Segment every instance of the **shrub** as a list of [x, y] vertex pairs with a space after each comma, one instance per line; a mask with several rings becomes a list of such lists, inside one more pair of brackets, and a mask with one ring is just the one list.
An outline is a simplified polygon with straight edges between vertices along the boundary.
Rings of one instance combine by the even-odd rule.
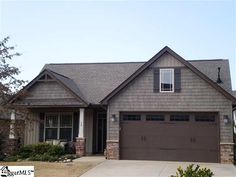
[[34, 151], [33, 150], [33, 146], [31, 145], [27, 145], [21, 148], [20, 149], [18, 154], [19, 156], [19, 158], [25, 159], [31, 157], [29, 156], [33, 156]]
[[17, 156], [6, 156], [4, 159], [4, 161], [9, 162], [15, 162], [19, 159], [18, 158]]
[[27, 145], [21, 148], [19, 151], [18, 155], [20, 159], [25, 159], [29, 158], [29, 160], [38, 161], [55, 161], [61, 156], [64, 154], [64, 151], [62, 147], [58, 145], [53, 145], [45, 143], [41, 143], [39, 144]]
[[0, 161], [3, 161], [5, 157], [5, 154], [3, 152], [4, 138], [5, 138], [1, 132], [0, 135]]
[[51, 147], [48, 151], [48, 153], [52, 156], [62, 156], [64, 154], [64, 150], [61, 146], [57, 145], [51, 145]]
[[211, 173], [211, 170], [206, 168], [200, 168], [200, 167], [198, 164], [195, 168], [193, 164], [189, 165], [184, 171], [180, 166], [177, 170], [176, 175], [172, 175], [171, 177], [212, 177], [214, 175], [212, 171]]

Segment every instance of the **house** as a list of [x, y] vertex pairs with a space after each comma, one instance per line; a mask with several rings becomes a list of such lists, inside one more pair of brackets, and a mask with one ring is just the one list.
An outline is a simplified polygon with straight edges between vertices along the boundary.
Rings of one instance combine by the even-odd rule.
[[114, 63], [46, 64], [40, 73], [22, 90], [28, 93], [23, 97], [17, 95], [10, 100], [11, 104], [26, 107], [30, 112], [30, 116], [36, 121], [26, 124], [24, 144], [29, 144], [53, 140], [70, 141], [75, 142], [77, 153], [81, 155], [98, 153], [102, 153], [106, 149], [107, 159], [150, 160], [187, 161], [233, 163], [233, 136], [232, 109], [236, 104], [236, 99], [232, 94], [231, 81], [228, 60], [192, 60], [188, 61], [184, 59], [168, 47], [164, 48], [146, 62], [134, 62]]

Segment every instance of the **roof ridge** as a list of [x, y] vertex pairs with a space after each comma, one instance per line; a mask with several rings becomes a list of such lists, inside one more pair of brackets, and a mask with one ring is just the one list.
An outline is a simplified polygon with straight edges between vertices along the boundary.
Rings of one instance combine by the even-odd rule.
[[225, 61], [229, 59], [199, 59], [193, 60], [195, 59], [191, 60], [185, 60], [189, 62], [193, 62], [206, 61]]
[[97, 64], [120, 64], [135, 63], [144, 63], [147, 61], [131, 61], [127, 62], [100, 62], [86, 63], [49, 63], [44, 65], [82, 65]]
[[[86, 65], [99, 64], [103, 65], [101, 64], [127, 64], [132, 63], [130, 64], [135, 63], [145, 63], [148, 61], [129, 61], [127, 62], [99, 62], [83, 63], [51, 63], [45, 64], [45, 66], [48, 65]], [[195, 59], [197, 60], [193, 59], [189, 59], [191, 60], [187, 60], [185, 61], [192, 62], [199, 62], [203, 61], [201, 62], [208, 61], [225, 61], [229, 59]]]
[[72, 79], [68, 77], [56, 72], [51, 70], [51, 69], [46, 68], [45, 70], [46, 70], [53, 73], [54, 74], [56, 74], [65, 78], [69, 79], [73, 81]]

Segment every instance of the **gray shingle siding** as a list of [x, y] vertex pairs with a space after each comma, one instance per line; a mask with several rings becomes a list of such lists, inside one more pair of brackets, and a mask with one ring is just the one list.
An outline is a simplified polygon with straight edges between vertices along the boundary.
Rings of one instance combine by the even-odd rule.
[[81, 102], [76, 99], [75, 100], [75, 96], [71, 94], [71, 93], [56, 82], [54, 81], [49, 81], [47, 82], [38, 82], [26, 93], [26, 97], [24, 97], [24, 99], [17, 101], [17, 104], [36, 105], [78, 105], [82, 104]]
[[[190, 70], [182, 65], [181, 63], [176, 63], [172, 57], [168, 56], [162, 56], [162, 59], [155, 63], [147, 70], [134, 80], [124, 89], [110, 100], [108, 103], [108, 121], [114, 113], [118, 117], [121, 111], [160, 111], [171, 112], [169, 111], [178, 112], [218, 112], [220, 117], [220, 142], [232, 142], [233, 138], [232, 127], [224, 124], [223, 119], [223, 115], [228, 115], [231, 119], [232, 115], [232, 102], [227, 99], [223, 95], [200, 78]], [[172, 67], [181, 66], [181, 93], [153, 93], [153, 66], [157, 67]], [[108, 140], [119, 140], [119, 121], [117, 122], [108, 122]]]

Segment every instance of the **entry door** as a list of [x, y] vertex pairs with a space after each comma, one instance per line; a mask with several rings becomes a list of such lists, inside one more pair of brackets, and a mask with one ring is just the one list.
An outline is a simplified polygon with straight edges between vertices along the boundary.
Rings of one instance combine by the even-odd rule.
[[104, 112], [98, 112], [97, 115], [97, 128], [96, 126], [97, 131], [96, 136], [97, 134], [96, 139], [97, 140], [96, 147], [96, 152], [101, 153], [103, 153], [105, 148], [106, 148], [106, 113]]

